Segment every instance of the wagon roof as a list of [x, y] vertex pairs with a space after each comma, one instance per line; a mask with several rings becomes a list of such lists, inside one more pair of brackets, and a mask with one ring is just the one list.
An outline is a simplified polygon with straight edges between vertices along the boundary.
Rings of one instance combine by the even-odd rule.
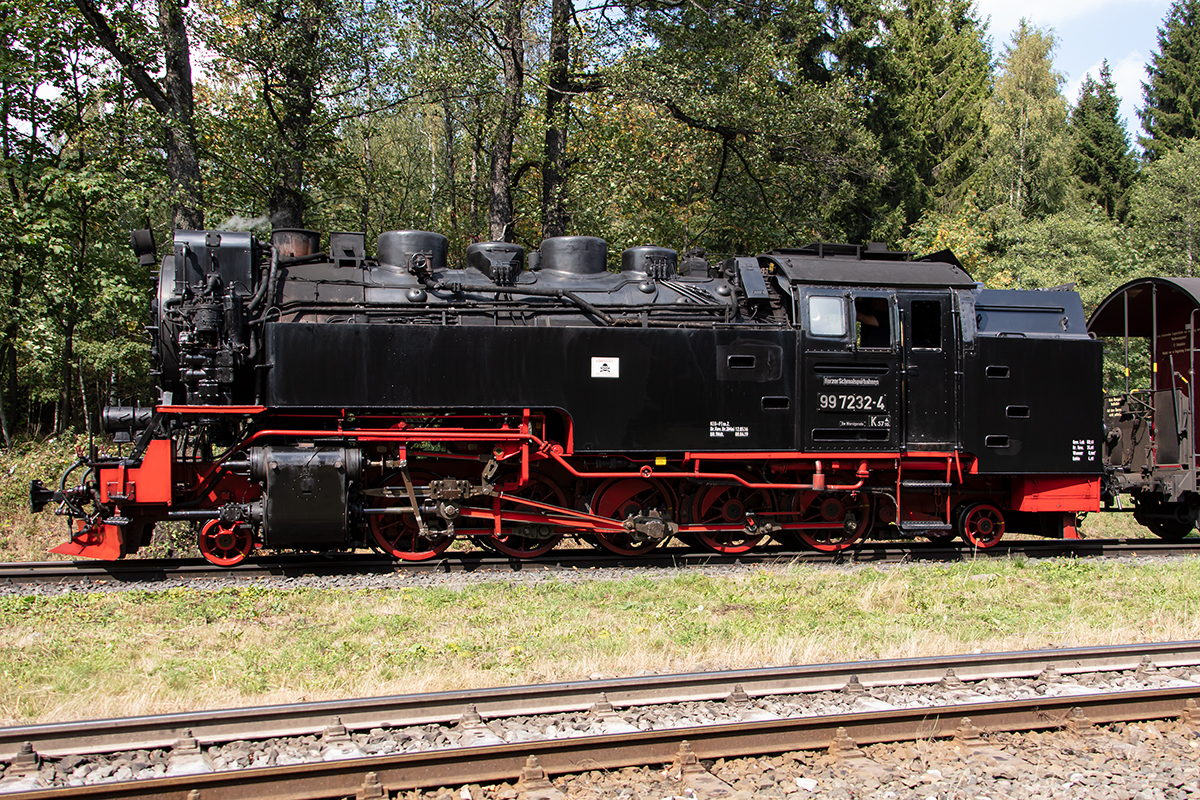
[[1132, 336], [1144, 337], [1152, 335], [1154, 327], [1152, 310], [1157, 305], [1161, 331], [1163, 324], [1164, 315], [1169, 313], [1174, 317], [1181, 311], [1190, 316], [1192, 312], [1200, 309], [1200, 278], [1147, 277], [1133, 280], [1119, 287], [1103, 300], [1093, 313], [1088, 324], [1088, 330], [1098, 336], [1123, 336], [1126, 332], [1126, 304], [1128, 304], [1128, 333]]

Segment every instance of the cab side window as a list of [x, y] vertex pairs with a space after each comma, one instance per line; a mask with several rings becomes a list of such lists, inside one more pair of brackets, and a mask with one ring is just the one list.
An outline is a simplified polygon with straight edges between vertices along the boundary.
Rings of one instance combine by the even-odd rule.
[[847, 325], [844, 300], [840, 297], [832, 296], [809, 296], [808, 301], [809, 332], [812, 336], [835, 338], [843, 338], [847, 332]]
[[855, 299], [855, 309], [858, 347], [869, 349], [889, 349], [892, 345], [891, 327], [890, 323], [891, 317], [889, 302], [886, 297], [860, 297]]
[[940, 300], [914, 300], [911, 305], [912, 311], [912, 346], [916, 348], [935, 349], [942, 349], [942, 305]]

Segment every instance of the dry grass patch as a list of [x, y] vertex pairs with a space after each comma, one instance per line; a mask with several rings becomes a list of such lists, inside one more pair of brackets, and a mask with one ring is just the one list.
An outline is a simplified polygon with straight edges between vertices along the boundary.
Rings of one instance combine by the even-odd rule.
[[244, 589], [0, 598], [0, 722], [8, 724], [587, 678], [591, 676], [804, 663], [1057, 646], [1200, 638], [1200, 567], [1192, 561], [1145, 565], [1065, 560], [1031, 563], [992, 560], [976, 564], [837, 571], [800, 566], [722, 578], [699, 573], [673, 578], [471, 585], [461, 589], [416, 589], [355, 591]]

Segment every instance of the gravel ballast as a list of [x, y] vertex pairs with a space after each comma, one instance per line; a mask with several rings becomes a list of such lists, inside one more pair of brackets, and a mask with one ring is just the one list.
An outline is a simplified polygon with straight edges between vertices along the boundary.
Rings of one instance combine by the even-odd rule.
[[[1198, 733], [1176, 722], [1112, 725], [1085, 737], [1067, 731], [986, 736], [984, 752], [968, 752], [951, 739], [862, 747], [861, 758], [848, 761], [826, 752], [794, 752], [776, 756], [703, 762], [712, 775], [732, 787], [729, 800], [771, 799], [804, 800], [811, 798], [890, 800], [1029, 800], [1036, 798], [1087, 798], [1091, 800], [1189, 800], [1200, 797], [1200, 767], [1196, 762], [1200, 744]], [[552, 777], [553, 786], [572, 800], [690, 800], [705, 794], [690, 790], [675, 768], [630, 768]], [[520, 793], [513, 783], [404, 792], [397, 796], [408, 800], [515, 800]]]

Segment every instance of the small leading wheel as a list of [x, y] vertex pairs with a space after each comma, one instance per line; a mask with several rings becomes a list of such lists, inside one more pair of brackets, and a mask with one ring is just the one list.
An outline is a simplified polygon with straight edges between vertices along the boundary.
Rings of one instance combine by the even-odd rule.
[[794, 521], [805, 523], [822, 523], [823, 527], [794, 530], [790, 533], [805, 545], [822, 552], [837, 552], [848, 548], [870, 531], [873, 521], [871, 498], [868, 493], [849, 493], [804, 491], [797, 494], [793, 503]]
[[[748, 533], [744, 526], [754, 521], [756, 512], [771, 512], [776, 507], [770, 490], [754, 489], [737, 484], [713, 486], [701, 489], [695, 496], [692, 509], [692, 523], [702, 525], [742, 525], [742, 530], [703, 531], [695, 534], [700, 543], [712, 551], [725, 554], [740, 554], [750, 551], [765, 538], [765, 534]], [[743, 475], [746, 480], [754, 482], [754, 477]]]
[[[499, 534], [482, 537], [490, 547], [503, 554], [516, 558], [533, 558], [550, 552], [561, 540], [564, 534], [559, 528], [545, 524], [520, 524], [508, 523]], [[517, 476], [513, 475], [497, 481], [496, 485], [506, 495], [532, 500], [549, 505], [563, 507], [567, 505], [566, 493], [551, 479], [540, 473], [531, 473], [529, 481], [523, 486], [516, 488]], [[543, 510], [496, 498], [493, 504], [493, 512], [499, 514], [506, 510], [542, 514]], [[501, 488], [507, 483], [514, 487], [511, 491]]]
[[1005, 530], [1005, 524], [1003, 516], [999, 509], [988, 503], [979, 502], [965, 506], [959, 513], [957, 524], [957, 532], [967, 542], [980, 549], [989, 548], [1000, 542]]
[[596, 539], [604, 549], [617, 554], [630, 556], [648, 553], [668, 538], [665, 533], [674, 503], [669, 489], [656, 479], [616, 478], [601, 484], [593, 495], [592, 508], [595, 515], [621, 521], [640, 516], [648, 525], [661, 525], [665, 534], [660, 537], [633, 530], [620, 530], [600, 531], [595, 534]]
[[226, 525], [215, 519], [207, 522], [202, 528], [198, 538], [199, 549], [204, 558], [214, 565], [226, 567], [234, 566], [245, 559], [253, 547], [253, 534], [250, 526], [242, 522], [236, 522], [230, 525]]
[[[371, 515], [369, 524], [374, 541], [386, 554], [394, 558], [409, 561], [427, 560], [440, 554], [450, 546], [453, 537], [439, 534], [445, 527], [442, 518], [423, 513], [422, 518], [426, 525], [426, 533], [422, 534], [412, 513], [386, 515]], [[437, 477], [431, 473], [420, 471], [410, 471], [410, 479], [415, 487], [426, 485]], [[378, 488], [404, 487], [403, 474], [398, 472], [389, 476], [378, 484]], [[378, 496], [373, 499], [371, 507], [384, 507], [396, 504], [387, 497]], [[407, 507], [408, 503], [406, 494], [400, 501]]]

